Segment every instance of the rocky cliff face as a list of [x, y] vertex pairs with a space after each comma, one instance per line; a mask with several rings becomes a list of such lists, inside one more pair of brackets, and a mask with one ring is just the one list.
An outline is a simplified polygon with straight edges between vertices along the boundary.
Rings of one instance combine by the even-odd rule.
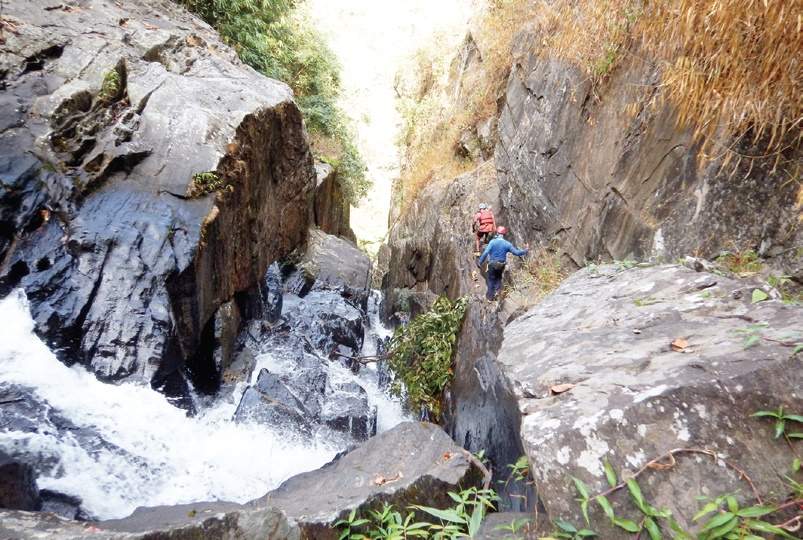
[[[643, 60], [640, 50], [626, 56], [605, 81], [594, 87], [585, 75], [562, 60], [544, 59], [525, 37], [519, 47], [533, 52], [512, 67], [499, 118], [499, 140], [495, 155], [501, 195], [515, 237], [544, 243], [557, 242], [567, 257], [578, 267], [589, 261], [658, 256], [668, 260], [689, 254], [711, 257], [723, 250], [753, 249], [767, 257], [779, 256], [800, 245], [798, 183], [788, 181], [802, 156], [792, 150], [783, 155], [778, 169], [775, 160], [735, 160], [722, 169], [725, 152], [732, 150], [741, 155], [762, 155], [761, 149], [723, 135], [713, 144], [713, 159], [706, 160], [688, 130], [679, 129], [673, 107], [660, 103], [658, 70]], [[798, 274], [801, 262], [792, 262], [787, 270]]]
[[[26, 288], [38, 329], [60, 350], [63, 361], [82, 363], [104, 380], [145, 379], [171, 393], [183, 394], [185, 372], [203, 379], [210, 368], [208, 351], [217, 319], [235, 319], [246, 295], [264, 275], [268, 264], [304, 241], [309, 220], [315, 173], [300, 114], [286, 85], [264, 78], [241, 63], [209, 27], [167, 1], [135, 1], [119, 4], [88, 0], [70, 4], [8, 2], [3, 13], [13, 24], [5, 28], [2, 49], [2, 144], [0, 148], [0, 280], [4, 292], [18, 286]], [[231, 300], [225, 318], [217, 309]]]
[[[801, 273], [798, 183], [789, 180], [800, 155], [788, 150], [778, 166], [761, 160], [723, 167], [722, 155], [706, 161], [691, 133], [679, 127], [672, 107], [657, 100], [660, 77], [655, 65], [629, 54], [604, 80], [593, 85], [578, 69], [564, 61], [539, 54], [540, 41], [524, 33], [513, 43], [519, 59], [511, 67], [507, 85], [498, 97], [498, 115], [466, 128], [454, 152], [478, 165], [474, 171], [450, 180], [428, 184], [404, 207], [394, 208], [386, 256], [388, 269], [383, 284], [386, 294], [384, 316], [397, 322], [426, 308], [437, 294], [479, 296], [486, 287], [475, 269], [470, 222], [478, 202], [491, 203], [499, 222], [509, 226], [515, 243], [554, 247], [568, 266], [579, 268], [593, 260], [656, 259], [670, 260], [690, 254], [714, 257], [722, 250], [754, 250], [797, 280]], [[470, 306], [460, 335], [446, 423], [453, 438], [473, 451], [485, 449], [502, 478], [521, 449], [519, 432], [541, 483], [552, 473], [567, 475], [566, 450], [559, 446], [542, 451], [537, 437], [528, 442], [526, 429], [539, 429], [529, 416], [521, 388], [514, 393], [511, 384], [521, 383], [520, 372], [499, 367], [500, 349], [517, 355], [519, 364], [535, 371], [546, 370], [576, 338], [574, 325], [548, 344], [541, 336], [542, 322], [559, 316], [565, 308], [580, 318], [596, 310], [596, 295], [584, 309], [578, 309], [572, 292], [577, 283], [566, 286], [564, 295], [552, 298], [552, 308], [540, 320], [521, 316], [531, 306], [509, 297], [497, 306]], [[455, 59], [457, 79], [449, 82], [452, 94], [474, 83], [482, 52], [468, 38]], [[567, 515], [571, 487], [556, 485], [540, 495], [556, 498], [551, 516]], [[590, 415], [599, 403], [590, 395], [587, 410], [577, 413], [554, 407], [550, 419], [571, 426], [575, 416]], [[713, 148], [729, 147], [747, 156], [758, 152], [748, 144], [720, 135]], [[627, 377], [652, 361], [646, 352], [638, 364], [611, 367], [612, 377]], [[709, 396], [700, 386], [691, 392], [700, 403], [712, 399], [711, 407], [725, 407], [726, 395]], [[505, 327], [511, 319], [528, 338], [511, 342]], [[784, 368], [783, 349], [767, 369], [767, 379]], [[753, 407], [765, 406], [768, 394], [760, 392], [749, 398]], [[594, 364], [594, 359], [577, 358], [578, 373]], [[484, 148], [489, 140], [498, 141], [490, 161]], [[645, 289], [656, 286], [651, 277], [643, 276]], [[670, 488], [656, 488], [668, 502]], [[758, 444], [750, 450], [759, 455], [765, 447]], [[644, 300], [634, 293], [631, 303]], [[789, 390], [788, 380], [777, 383]], [[726, 378], [743, 376], [728, 372]]]

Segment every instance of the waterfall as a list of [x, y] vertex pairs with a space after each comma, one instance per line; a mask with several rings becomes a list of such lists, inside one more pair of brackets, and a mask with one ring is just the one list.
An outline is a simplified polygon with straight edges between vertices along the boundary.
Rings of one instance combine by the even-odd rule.
[[[128, 516], [136, 507], [187, 503], [205, 500], [244, 502], [261, 496], [292, 475], [320, 467], [345, 448], [342, 440], [301, 440], [297, 435], [264, 425], [232, 422], [232, 413], [246, 385], [242, 383], [232, 398], [219, 400], [193, 418], [170, 404], [165, 397], [145, 384], [125, 383], [116, 385], [100, 382], [81, 366], [65, 367], [34, 333], [34, 325], [24, 292], [18, 289], [0, 302], [0, 391], [20, 388], [35, 395], [37, 401], [46, 402], [48, 414], [37, 420], [36, 430], [17, 430], [0, 416], [0, 451], [37, 462], [39, 489], [46, 488], [82, 498], [82, 507], [100, 520]], [[370, 402], [378, 408], [378, 431], [386, 430], [406, 418], [399, 403], [379, 389], [376, 370], [370, 367], [356, 374], [334, 362], [330, 366], [330, 376], [359, 382], [368, 392]], [[387, 335], [376, 316], [378, 295], [372, 295], [371, 325], [366, 334]], [[262, 354], [256, 367], [280, 366], [281, 359]], [[372, 348], [374, 339], [364, 340]]]

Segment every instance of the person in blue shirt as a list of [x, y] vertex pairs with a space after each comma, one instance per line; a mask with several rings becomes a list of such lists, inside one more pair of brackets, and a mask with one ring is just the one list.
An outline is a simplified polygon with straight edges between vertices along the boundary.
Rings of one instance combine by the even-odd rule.
[[505, 268], [507, 254], [511, 253], [517, 256], [522, 257], [528, 253], [528, 249], [519, 249], [503, 237], [508, 232], [505, 227], [501, 226], [497, 228], [497, 236], [489, 242], [479, 259], [477, 264], [480, 268], [487, 258], [489, 264], [486, 276], [486, 280], [487, 288], [486, 297], [489, 301], [493, 300], [501, 288], [503, 275]]

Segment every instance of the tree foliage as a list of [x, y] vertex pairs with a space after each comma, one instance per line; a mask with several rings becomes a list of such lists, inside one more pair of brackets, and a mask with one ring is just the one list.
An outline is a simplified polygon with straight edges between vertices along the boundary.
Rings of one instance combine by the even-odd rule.
[[396, 395], [402, 395], [405, 391], [409, 405], [416, 410], [422, 407], [437, 417], [441, 414], [441, 394], [453, 375], [452, 360], [454, 348], [467, 305], [467, 298], [462, 298], [453, 303], [447, 297], [443, 296], [438, 298], [430, 310], [414, 318], [409, 324], [397, 328], [390, 343], [389, 350], [390, 367], [396, 376], [392, 390]]
[[366, 194], [369, 187], [365, 174], [366, 167], [354, 142], [354, 133], [345, 114], [337, 105], [337, 99], [341, 91], [340, 67], [334, 54], [300, 8], [303, 0], [176, 0], [216, 29], [224, 40], [236, 50], [241, 60], [266, 76], [285, 82], [293, 89], [298, 104], [304, 115], [307, 126], [311, 133], [331, 140], [326, 146], [331, 155], [321, 156], [336, 165], [350, 203], [354, 204]]

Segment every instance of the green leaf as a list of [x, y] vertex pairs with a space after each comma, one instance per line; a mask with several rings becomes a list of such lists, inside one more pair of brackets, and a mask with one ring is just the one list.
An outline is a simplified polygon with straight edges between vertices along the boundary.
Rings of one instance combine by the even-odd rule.
[[595, 498], [596, 501], [600, 506], [609, 520], [613, 521], [615, 517], [614, 511], [608, 499], [604, 496], [600, 495]]
[[655, 521], [649, 517], [644, 520], [644, 526], [647, 531], [649, 535], [651, 540], [662, 540], [662, 536], [659, 528]]
[[784, 538], [795, 538], [782, 529], [769, 523], [763, 521], [753, 520], [747, 520], [746, 525], [752, 530], [774, 534], [778, 535]]
[[616, 474], [613, 468], [607, 459], [604, 462], [604, 469], [608, 484], [611, 488], [615, 487], [618, 483]]
[[628, 519], [614, 518], [614, 525], [627, 531], [632, 533], [636, 533], [640, 531], [639, 526], [633, 521]]
[[469, 522], [468, 527], [468, 531], [469, 537], [473, 538], [479, 531], [483, 518], [483, 506], [477, 505], [474, 509]]
[[575, 477], [571, 477], [578, 491], [583, 499], [589, 499], [589, 492], [587, 487], [583, 481]]
[[644, 513], [647, 513], [645, 502], [643, 495], [639, 486], [635, 479], [631, 478], [626, 481], [626, 484], [631, 495], [631, 496], [640, 510]]
[[692, 519], [693, 521], [697, 521], [706, 515], [717, 510], [720, 506], [715, 502], [713, 501], [706, 504]]
[[771, 417], [778, 418], [779, 414], [775, 411], [771, 411], [761, 410], [763, 411], [758, 411], [752, 414], [751, 417]]
[[785, 421], [782, 419], [778, 419], [775, 424], [775, 431], [774, 438], [777, 439], [784, 433], [785, 429]]
[[729, 533], [737, 526], [739, 522], [738, 518], [734, 516], [723, 524], [710, 531], [707, 536], [708, 540], [712, 540], [725, 537]]
[[418, 509], [439, 519], [453, 523], [466, 524], [466, 519], [458, 514], [454, 509], [447, 509], [443, 510], [435, 508], [420, 506], [414, 506], [414, 508]]
[[726, 500], [727, 505], [730, 512], [735, 513], [738, 511], [739, 507], [738, 503], [736, 499], [736, 498], [731, 495], [727, 495], [725, 500]]
[[724, 512], [715, 516], [709, 521], [701, 528], [700, 532], [704, 532], [712, 530], [722, 526], [727, 523], [734, 518], [734, 514], [730, 512]]
[[742, 509], [736, 512], [736, 516], [747, 518], [751, 518], [760, 517], [774, 512], [774, 508], [761, 506], [754, 506]]
[[562, 520], [556, 520], [555, 524], [562, 530], [566, 532], [574, 534], [578, 531], [572, 524]]
[[[792, 469], [794, 472], [798, 472], [801, 468], [801, 461], [799, 458], [795, 458], [792, 463]], [[803, 434], [791, 434], [794, 435], [803, 435]]]
[[580, 502], [580, 507], [586, 523], [588, 525], [590, 525], [589, 515], [588, 514], [588, 505], [589, 501], [590, 500], [586, 499]]
[[803, 351], [803, 343], [797, 343], [794, 349], [792, 354], [795, 355]]
[[597, 533], [592, 530], [588, 529], [582, 529], [578, 531], [577, 531], [576, 535], [580, 537], [586, 538], [591, 537], [597, 536]]
[[785, 419], [795, 421], [793, 422], [803, 423], [803, 415], [791, 414], [793, 415], [785, 415]]
[[769, 297], [766, 292], [760, 289], [754, 289], [752, 293], [752, 298], [751, 302], [754, 304], [763, 301], [767, 300]]

